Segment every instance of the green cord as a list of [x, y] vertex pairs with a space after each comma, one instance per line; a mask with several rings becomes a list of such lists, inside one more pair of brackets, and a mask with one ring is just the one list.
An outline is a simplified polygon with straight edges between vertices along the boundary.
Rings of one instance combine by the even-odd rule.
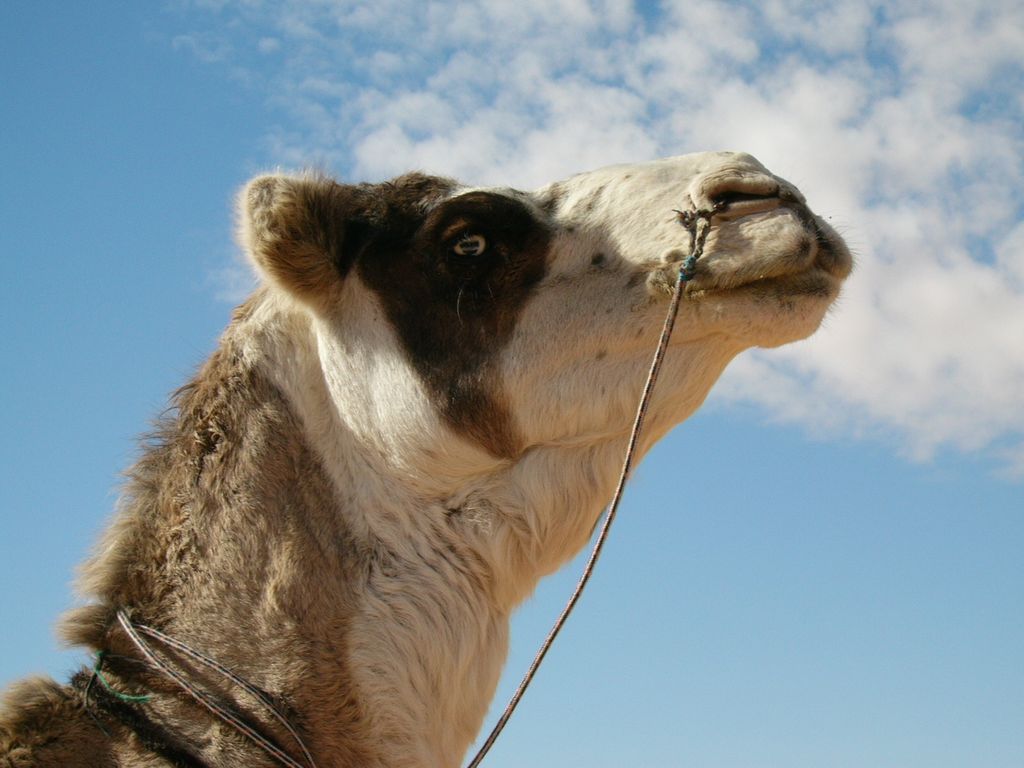
[[93, 673], [107, 691], [116, 698], [127, 703], [143, 703], [147, 702], [153, 697], [149, 694], [137, 695], [131, 695], [122, 693], [113, 689], [104, 676], [101, 670], [106, 651], [97, 651], [96, 663], [93, 669]]

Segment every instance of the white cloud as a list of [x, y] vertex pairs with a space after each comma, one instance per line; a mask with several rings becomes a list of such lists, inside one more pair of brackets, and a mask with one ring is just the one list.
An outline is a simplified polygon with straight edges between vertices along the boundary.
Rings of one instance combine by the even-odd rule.
[[[601, 164], [701, 149], [745, 149], [800, 186], [818, 211], [828, 214], [857, 250], [858, 267], [841, 304], [818, 336], [806, 343], [742, 358], [728, 373], [717, 396], [720, 401], [752, 401], [774, 416], [819, 430], [896, 438], [907, 455], [925, 459], [944, 446], [966, 451], [987, 449], [1013, 471], [1024, 466], [1024, 103], [1024, 7], [1016, 0], [969, 4], [955, 0], [714, 2], [707, 0], [665, 3], [658, 12], [643, 14], [627, 1], [541, 0], [364, 4], [345, 0], [276, 3], [217, 3], [216, 14], [196, 7], [207, 33], [179, 38], [199, 56], [256, 69], [283, 121], [268, 139], [275, 163], [334, 165], [345, 177], [382, 178], [416, 167], [461, 177], [470, 182], [532, 186]], [[195, 40], [218, 41], [212, 56]], [[270, 47], [275, 56], [244, 56]]]
[[280, 41], [276, 38], [272, 37], [264, 37], [259, 39], [257, 45], [258, 49], [261, 53], [268, 54], [274, 53], [280, 49], [281, 45]]
[[176, 35], [171, 42], [172, 48], [176, 50], [188, 50], [198, 59], [204, 63], [210, 64], [224, 62], [231, 54], [231, 46], [226, 40], [216, 35], [205, 33], [192, 33], [184, 35]]
[[253, 291], [257, 285], [257, 279], [250, 264], [236, 251], [231, 259], [226, 260], [224, 265], [210, 272], [207, 277], [217, 299], [233, 305], [241, 304]]
[[830, 55], [855, 54], [864, 48], [868, 41], [872, 20], [878, 4], [858, 0], [824, 3], [819, 0], [766, 0], [762, 6], [762, 11], [770, 26], [782, 40], [811, 49], [816, 49]]
[[1002, 238], [996, 242], [994, 250], [996, 255], [998, 268], [1013, 285], [1017, 292], [1024, 288], [1024, 222], [1019, 223]]

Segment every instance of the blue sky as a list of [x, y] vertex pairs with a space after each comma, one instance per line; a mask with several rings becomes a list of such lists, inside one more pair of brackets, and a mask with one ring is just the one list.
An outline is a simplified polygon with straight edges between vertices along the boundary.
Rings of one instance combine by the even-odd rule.
[[[1019, 2], [697, 2], [636, 7], [627, 2], [283, 3], [183, 1], [164, 3], [6, 3], [1, 11], [4, 184], [0, 185], [3, 339], [0, 535], [0, 684], [37, 671], [63, 676], [83, 659], [56, 646], [53, 620], [73, 602], [72, 575], [111, 513], [120, 472], [136, 454], [137, 438], [209, 351], [251, 281], [232, 241], [232, 194], [248, 177], [266, 168], [320, 166], [343, 178], [377, 180], [416, 167], [476, 182], [532, 186], [599, 165], [706, 149], [744, 149], [802, 187], [815, 208], [832, 219], [857, 250], [858, 268], [840, 305], [814, 340], [737, 359], [703, 410], [664, 441], [637, 471], [596, 578], [488, 764], [495, 766], [1020, 766], [1024, 761], [1024, 244], [1024, 11]], [[546, 582], [518, 616], [501, 703], [527, 663], [578, 572], [578, 563]]]

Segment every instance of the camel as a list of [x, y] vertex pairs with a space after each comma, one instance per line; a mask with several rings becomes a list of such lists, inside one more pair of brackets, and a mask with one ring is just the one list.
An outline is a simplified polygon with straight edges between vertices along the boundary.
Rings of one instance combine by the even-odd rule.
[[[239, 194], [240, 240], [262, 284], [236, 311], [212, 356], [183, 388], [128, 476], [114, 519], [81, 574], [82, 604], [60, 622], [62, 639], [95, 655], [67, 684], [36, 677], [12, 685], [0, 706], [0, 767], [274, 766], [455, 768], [479, 731], [507, 653], [510, 615], [536, 584], [584, 547], [615, 485], [639, 393], [690, 236], [678, 210], [714, 211], [710, 233], [685, 293], [639, 447], [640, 454], [696, 410], [733, 356], [750, 347], [772, 347], [805, 338], [817, 329], [851, 269], [851, 255], [839, 236], [808, 208], [801, 192], [747, 155], [719, 151], [600, 169], [530, 191], [463, 186], [451, 179], [412, 173], [381, 183], [343, 184], [319, 174], [268, 174], [252, 180]], [[201, 694], [197, 700], [159, 669], [131, 636], [144, 633], [147, 646]], [[210, 705], [234, 714], [234, 726], [215, 716]], [[228, 679], [200, 659], [209, 659], [238, 676]]]

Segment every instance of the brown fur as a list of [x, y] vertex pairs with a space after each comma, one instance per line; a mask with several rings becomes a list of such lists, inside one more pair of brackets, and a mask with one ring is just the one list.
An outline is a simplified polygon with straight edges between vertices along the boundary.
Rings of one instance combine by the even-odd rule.
[[[38, 766], [77, 766], [112, 764], [113, 746], [111, 741], [85, 712], [83, 702], [70, 687], [58, 685], [50, 679], [31, 678], [18, 682], [6, 692], [0, 706], [0, 768], [28, 768]], [[81, 759], [86, 755], [90, 756], [88, 760]]]
[[[442, 203], [425, 218], [408, 240], [399, 239], [358, 262], [359, 273], [369, 287], [377, 293], [419, 373], [451, 426], [475, 439], [497, 457], [513, 457], [521, 448], [510, 415], [498, 395], [497, 374], [490, 365], [511, 335], [526, 299], [545, 273], [549, 239], [548, 230], [526, 206], [505, 196], [473, 191]], [[452, 254], [452, 244], [463, 234], [482, 234], [488, 243], [483, 254], [465, 260]]]
[[[322, 722], [295, 722], [301, 730], [317, 731], [330, 742], [310, 745], [338, 757], [340, 765], [364, 763], [360, 737], [363, 716], [345, 672], [346, 614], [371, 563], [367, 553], [355, 551], [320, 467], [281, 395], [258, 370], [244, 362], [239, 348], [247, 333], [247, 315], [262, 293], [238, 312], [221, 345], [192, 382], [176, 395], [174, 414], [161, 425], [130, 474], [118, 516], [83, 575], [82, 585], [97, 601], [68, 615], [62, 629], [68, 642], [111, 653], [106, 674], [112, 685], [125, 692], [151, 691], [158, 695], [147, 707], [156, 722], [196, 746], [198, 759], [214, 737], [244, 765], [266, 765], [263, 756], [209, 720], [204, 710], [177, 695], [169, 683], [142, 668], [113, 616], [117, 607], [130, 607], [136, 620], [156, 625], [218, 659], [276, 698]], [[111, 740], [85, 715], [81, 698], [49, 681], [31, 679], [10, 690], [0, 711], [0, 759], [19, 766], [173, 765], [147, 753], [128, 728], [114, 723]], [[237, 694], [215, 681], [206, 681], [230, 702]], [[261, 726], [287, 744], [277, 725], [264, 721]], [[243, 695], [234, 701], [242, 710], [257, 711]], [[285, 681], [307, 680], [301, 689], [284, 688]], [[309, 704], [331, 701], [329, 711]]]

